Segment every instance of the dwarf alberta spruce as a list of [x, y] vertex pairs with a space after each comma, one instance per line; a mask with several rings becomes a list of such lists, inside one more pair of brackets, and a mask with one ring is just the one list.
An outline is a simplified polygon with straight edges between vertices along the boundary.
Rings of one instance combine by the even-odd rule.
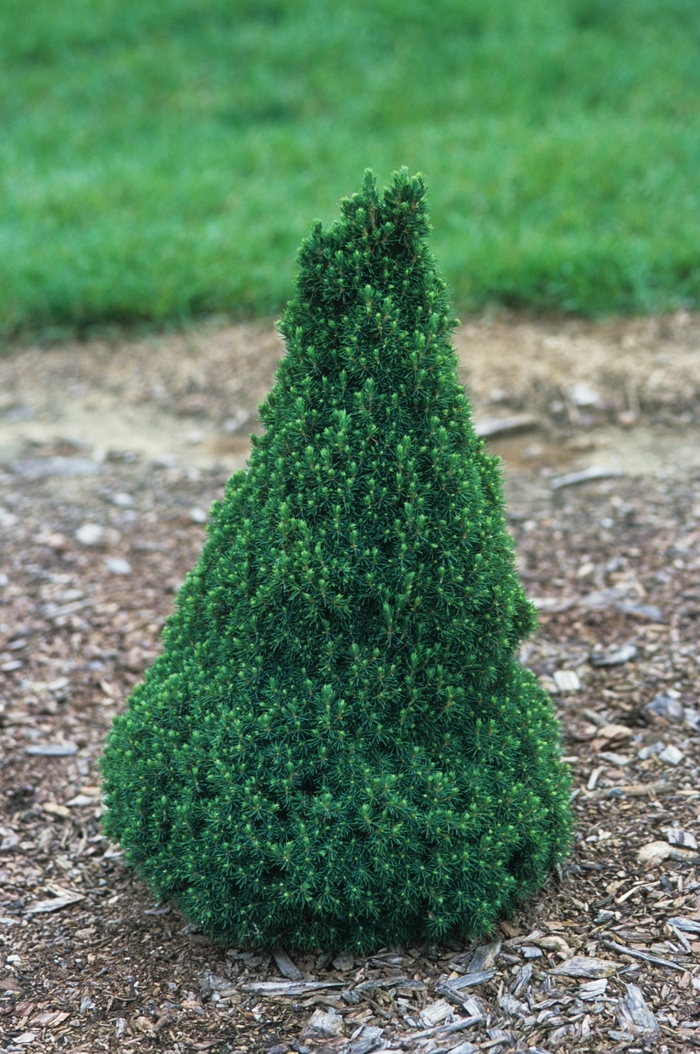
[[371, 174], [328, 231], [318, 224], [300, 250], [297, 291], [280, 324], [288, 349], [261, 415], [267, 431], [254, 443], [248, 469], [230, 478], [223, 500], [213, 506], [207, 544], [181, 590], [164, 634], [164, 648], [109, 734], [103, 765], [108, 808], [104, 827], [159, 897], [175, 900], [189, 921], [223, 941], [269, 947], [375, 950], [385, 944], [483, 934], [540, 884], [567, 850], [570, 826], [568, 776], [559, 759], [558, 730], [547, 695], [514, 657], [516, 646], [534, 628], [534, 613], [519, 584], [505, 522], [498, 460], [486, 454], [471, 424], [469, 403], [457, 380], [447, 296], [425, 241], [428, 228], [423, 181], [400, 172], [380, 200]]

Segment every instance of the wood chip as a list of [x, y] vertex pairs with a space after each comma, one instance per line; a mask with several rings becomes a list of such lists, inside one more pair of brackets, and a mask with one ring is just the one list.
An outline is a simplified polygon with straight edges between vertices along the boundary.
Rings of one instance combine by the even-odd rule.
[[694, 919], [679, 917], [673, 917], [668, 920], [670, 924], [679, 930], [696, 934], [700, 934], [700, 921]]
[[652, 842], [638, 850], [638, 861], [645, 863], [646, 867], [651, 868], [666, 859], [679, 861], [696, 862], [700, 859], [700, 854], [696, 851], [678, 847], [664, 842]]
[[450, 1048], [449, 1054], [478, 1054], [481, 1048], [468, 1041], [461, 1042], [457, 1046]]
[[573, 951], [564, 939], [557, 935], [548, 935], [537, 939], [535, 942], [538, 946], [548, 951], [554, 951], [560, 954], [566, 959], [570, 959], [573, 955]]
[[451, 1005], [443, 998], [432, 1003], [423, 1009], [419, 1016], [419, 1021], [427, 1028], [431, 1028], [444, 1020], [453, 1014]]
[[465, 974], [460, 977], [448, 982], [446, 982], [438, 986], [438, 991], [445, 992], [445, 990], [450, 993], [459, 992], [468, 987], [472, 987], [490, 981], [496, 972], [493, 968], [488, 970]]
[[674, 767], [679, 766], [684, 759], [683, 753], [674, 744], [670, 744], [658, 754], [659, 760]]
[[439, 1033], [450, 1033], [470, 1027], [483, 1021], [483, 1017], [475, 1015], [465, 1018], [459, 1018], [454, 1021], [444, 1025], [439, 1025], [416, 1033], [412, 1033], [402, 1041], [402, 1045], [411, 1043], [417, 1040], [426, 1038]]
[[580, 984], [577, 995], [582, 1001], [592, 1001], [597, 1000], [604, 995], [608, 986], [608, 981], [606, 977], [593, 980]]
[[611, 723], [603, 726], [596, 735], [607, 740], [622, 740], [631, 738], [633, 734], [632, 729], [623, 725]]
[[550, 971], [553, 976], [564, 976], [574, 978], [587, 978], [596, 979], [610, 976], [618, 970], [618, 964], [612, 961], [588, 956], [576, 956], [559, 964]]
[[343, 1034], [343, 1018], [333, 1009], [326, 1011], [319, 1008], [312, 1014], [305, 1027], [302, 1033], [303, 1036], [329, 1038]]
[[297, 982], [289, 981], [244, 982], [240, 987], [243, 991], [262, 996], [296, 996], [331, 988], [341, 988], [344, 982], [326, 981], [321, 982], [317, 981], [312, 982], [308, 981]]
[[47, 888], [55, 894], [52, 898], [32, 903], [26, 909], [26, 914], [32, 915], [39, 914], [50, 913], [61, 909], [84, 899], [84, 895], [76, 891], [64, 888], [53, 883], [48, 883]]
[[45, 801], [42, 805], [43, 812], [51, 816], [59, 816], [64, 820], [71, 815], [71, 809], [59, 804], [57, 801]]
[[551, 486], [552, 490], [558, 490], [587, 483], [588, 482], [620, 477], [624, 475], [623, 471], [597, 466], [593, 466], [589, 468], [581, 471], [566, 474], [558, 477], [554, 477], [551, 481]]
[[586, 718], [589, 722], [599, 728], [605, 727], [610, 724], [609, 720], [604, 717], [599, 713], [589, 708], [582, 708], [581, 711], [582, 716]]
[[25, 752], [30, 755], [52, 757], [74, 756], [78, 750], [77, 744], [66, 742], [65, 743], [41, 744], [32, 744], [24, 748]]
[[622, 665], [637, 657], [637, 648], [633, 643], [628, 643], [620, 647], [613, 648], [603, 652], [592, 652], [590, 656], [591, 665], [595, 667], [609, 667]]
[[653, 863], [660, 862], [668, 858], [672, 851], [672, 847], [668, 842], [654, 841], [640, 848], [637, 853], [637, 860], [641, 863]]
[[662, 796], [676, 793], [677, 789], [675, 784], [667, 781], [658, 781], [647, 784], [636, 784], [622, 785], [596, 790], [591, 794], [591, 798], [602, 799], [619, 798], [626, 797], [630, 798]]
[[283, 949], [279, 948], [272, 953], [276, 963], [282, 975], [292, 981], [303, 981], [303, 973], [294, 963]]
[[694, 835], [679, 827], [672, 827], [670, 828], [665, 828], [664, 832], [670, 845], [696, 850], [698, 849], [698, 844]]
[[483, 438], [493, 438], [534, 429], [540, 425], [539, 419], [531, 414], [520, 414], [504, 418], [484, 418], [475, 422], [474, 427], [477, 434]]
[[32, 1018], [30, 1025], [37, 1027], [55, 1027], [70, 1017], [69, 1012], [59, 1011], [51, 1011], [41, 1013]]
[[467, 975], [479, 973], [490, 970], [494, 965], [501, 951], [502, 943], [499, 939], [487, 944], [479, 946], [474, 953], [467, 969]]
[[604, 940], [602, 942], [605, 947], [618, 953], [647, 962], [684, 972], [686, 968], [670, 960], [648, 953], [635, 949], [622, 946], [615, 942]]
[[358, 992], [370, 991], [375, 988], [390, 987], [406, 983], [409, 979], [403, 975], [388, 977], [380, 977], [369, 979], [354, 986], [353, 991]]
[[569, 692], [577, 692], [581, 690], [581, 683], [579, 678], [575, 671], [569, 670], [556, 670], [553, 674], [554, 681], [560, 693]]
[[624, 999], [620, 1000], [618, 1014], [621, 1027], [633, 1035], [650, 1037], [660, 1034], [660, 1028], [655, 1016], [648, 1007], [641, 989], [633, 984], [626, 984], [627, 993]]
[[513, 989], [513, 995], [517, 998], [522, 994], [530, 982], [533, 974], [533, 967], [531, 963], [527, 963], [519, 968], [516, 976], [516, 980]]

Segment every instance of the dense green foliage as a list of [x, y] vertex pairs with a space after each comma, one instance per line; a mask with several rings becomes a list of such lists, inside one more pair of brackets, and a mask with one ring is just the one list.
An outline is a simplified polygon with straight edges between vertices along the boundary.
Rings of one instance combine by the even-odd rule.
[[234, 475], [212, 513], [207, 546], [183, 586], [165, 631], [164, 648], [110, 734], [104, 764], [108, 810], [104, 826], [160, 897], [174, 898], [189, 919], [220, 938], [268, 945], [347, 947], [368, 951], [389, 942], [482, 933], [540, 883], [567, 848], [569, 779], [559, 760], [557, 727], [545, 692], [513, 656], [518, 643], [534, 626], [534, 615], [518, 581], [504, 520], [499, 465], [473, 431], [468, 401], [457, 380], [447, 296], [424, 240], [427, 229], [423, 183], [403, 171], [380, 200], [368, 175], [362, 193], [343, 203], [343, 218], [325, 232], [319, 223], [300, 251], [297, 293], [281, 321], [288, 351], [261, 415], [267, 431], [254, 445], [248, 470]]
[[5, 0], [0, 7], [0, 334], [28, 328], [182, 319], [204, 312], [276, 312], [292, 293], [293, 255], [310, 216], [329, 217], [351, 174], [369, 165], [386, 173], [405, 164], [429, 173], [435, 189], [436, 249], [460, 310], [493, 302], [587, 312], [644, 311], [700, 302], [700, 4], [693, 0], [345, 0], [74, 0], [70, 5], [44, 0]]

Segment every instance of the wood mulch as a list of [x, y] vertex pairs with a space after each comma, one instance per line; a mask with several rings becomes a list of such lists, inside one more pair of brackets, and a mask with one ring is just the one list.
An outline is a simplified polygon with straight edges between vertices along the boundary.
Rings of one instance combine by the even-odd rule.
[[157, 904], [101, 834], [98, 759], [108, 723], [157, 651], [161, 627], [185, 570], [192, 565], [203, 540], [202, 512], [222, 490], [224, 474], [111, 456], [91, 469], [80, 449], [67, 444], [37, 449], [0, 475], [0, 749], [3, 761], [0, 817], [0, 1051], [49, 1052], [236, 1050], [272, 1054], [366, 1054], [375, 1049], [468, 1054], [473, 1051], [689, 1052], [700, 1048], [700, 883], [698, 873], [700, 729], [698, 621], [700, 614], [700, 476], [606, 480], [554, 491], [546, 474], [514, 474], [509, 482], [509, 516], [524, 582], [541, 609], [541, 629], [520, 655], [554, 694], [575, 779], [576, 845], [569, 861], [485, 946], [393, 947], [363, 959], [328, 950], [304, 957], [219, 947], [192, 929], [172, 906]]

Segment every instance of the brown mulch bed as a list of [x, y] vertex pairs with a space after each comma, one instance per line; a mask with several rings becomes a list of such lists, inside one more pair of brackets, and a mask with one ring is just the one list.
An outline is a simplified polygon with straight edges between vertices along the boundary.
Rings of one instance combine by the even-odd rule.
[[[614, 479], [552, 492], [546, 474], [514, 475], [509, 482], [509, 514], [523, 579], [542, 610], [539, 634], [520, 654], [551, 690], [561, 717], [566, 755], [575, 773], [576, 844], [570, 859], [549, 884], [477, 952], [473, 946], [389, 948], [366, 960], [328, 950], [293, 961], [245, 949], [219, 947], [190, 928], [172, 906], [158, 904], [101, 835], [98, 757], [109, 722], [158, 649], [159, 633], [183, 574], [192, 564], [203, 541], [202, 511], [222, 490], [225, 475], [112, 456], [85, 475], [66, 474], [83, 453], [66, 445], [32, 449], [31, 458], [0, 474], [0, 750], [3, 758], [0, 833], [0, 1050], [80, 1052], [221, 1050], [365, 1054], [375, 1048], [466, 1054], [475, 1050], [688, 1051], [700, 1049], [700, 858], [695, 850], [700, 810], [699, 662], [700, 478]], [[62, 757], [27, 752], [48, 744], [63, 744]], [[625, 646], [629, 657], [616, 665], [595, 665]], [[647, 1016], [633, 1002], [638, 988], [646, 1002]]]

